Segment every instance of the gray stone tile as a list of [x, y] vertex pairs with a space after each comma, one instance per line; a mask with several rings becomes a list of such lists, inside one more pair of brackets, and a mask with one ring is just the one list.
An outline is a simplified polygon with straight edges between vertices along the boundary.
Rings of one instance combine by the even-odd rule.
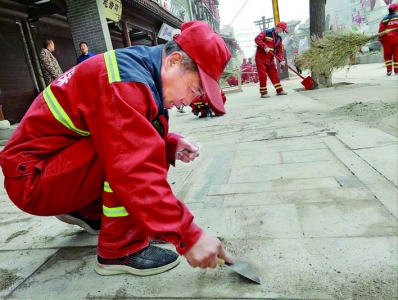
[[187, 171], [183, 172], [178, 172], [168, 173], [167, 178], [167, 180], [169, 184], [172, 189], [173, 193], [175, 193], [176, 194], [181, 188], [186, 179], [189, 175], [191, 171]]
[[336, 137], [352, 149], [360, 149], [365, 148], [378, 147], [386, 145], [397, 145], [398, 139], [395, 137], [375, 128], [363, 128], [347, 126], [347, 129], [341, 129]]
[[276, 192], [266, 192], [262, 193], [258, 193], [238, 194], [230, 194], [225, 196], [224, 201], [224, 207], [237, 207], [252, 206], [270, 204], [278, 204], [282, 203], [279, 196]]
[[273, 151], [275, 152], [291, 150], [290, 151], [296, 150], [313, 149], [319, 149], [326, 148], [320, 137], [314, 136], [305, 136], [303, 137], [298, 137], [279, 139], [264, 141], [256, 141], [248, 143], [243, 143], [239, 144], [239, 150], [245, 150], [256, 149], [254, 150], [264, 149], [268, 151]]
[[272, 181], [273, 187], [278, 191], [300, 190], [311, 189], [318, 189], [340, 187], [339, 183], [335, 179], [334, 177], [326, 177], [324, 178], [315, 178], [293, 179], [277, 179]]
[[321, 203], [301, 204], [297, 205], [297, 208], [304, 233], [306, 237], [323, 237], [366, 236], [386, 236], [397, 235], [398, 231], [397, 224], [397, 219], [376, 199], [373, 200], [343, 201], [327, 202]]
[[205, 198], [207, 199], [206, 200], [203, 207], [205, 209], [210, 209], [219, 208], [223, 206], [223, 202], [224, 202], [223, 196], [209, 196]]
[[355, 187], [364, 186], [365, 184], [361, 181], [354, 175], [349, 175], [345, 176], [337, 176], [335, 177], [338, 183], [343, 187]]
[[[6, 296], [29, 277], [59, 249], [41, 249], [39, 250], [9, 251], [0, 251], [0, 297]], [[28, 299], [32, 299], [33, 294], [31, 294]]]
[[284, 163], [293, 163], [306, 162], [325, 161], [329, 161], [334, 159], [333, 155], [329, 150], [325, 149], [314, 149], [316, 150], [312, 150], [290, 151], [282, 151], [281, 154], [283, 162]]
[[226, 239], [223, 244], [235, 257], [251, 264], [258, 270], [263, 285], [251, 284], [239, 275], [226, 267], [204, 270], [191, 268], [183, 258], [179, 266], [165, 273], [153, 276], [138, 277], [133, 275], [99, 276], [93, 270], [95, 255], [95, 248], [70, 248], [61, 250], [24, 282], [10, 295], [10, 299], [31, 299], [33, 294], [38, 299], [143, 299], [147, 298], [158, 299], [178, 298], [201, 299], [314, 299], [394, 299], [398, 296], [396, 287], [397, 247], [395, 238], [379, 237], [375, 238], [281, 239], [256, 240], [252, 239]]
[[259, 193], [271, 191], [274, 189], [271, 183], [267, 182], [254, 182], [252, 183], [242, 183], [232, 184], [214, 185], [210, 186], [207, 195], [220, 195], [237, 194], [241, 194], [248, 193], [246, 194], [255, 193]]
[[185, 203], [193, 203], [200, 202], [204, 203], [206, 199], [207, 193], [208, 195], [209, 186], [197, 186], [193, 185], [195, 186], [186, 187], [180, 191], [177, 195], [177, 198], [184, 202]]
[[203, 209], [204, 203], [205, 202], [200, 203], [200, 202], [196, 203], [187, 203], [186, 205], [192, 213], [193, 212], [197, 210], [202, 209]]
[[335, 139], [325, 139], [325, 141], [330, 147], [335, 149], [333, 151], [336, 156], [343, 164], [347, 166], [351, 172], [356, 176], [365, 184], [375, 184], [380, 183], [385, 181], [385, 178], [371, 166], [362, 159], [352, 151], [345, 148], [343, 144]]
[[240, 150], [240, 154], [236, 156], [233, 165], [234, 168], [244, 167], [248, 167], [250, 166], [254, 167], [256, 166], [271, 165], [283, 163], [279, 152], [270, 152], [256, 153], [255, 155], [255, 151], [251, 150], [251, 153], [247, 155], [247, 154]]
[[322, 140], [331, 148], [334, 153], [350, 170], [361, 181], [369, 187], [372, 192], [395, 217], [398, 217], [398, 199], [397, 195], [398, 191], [396, 186], [388, 180], [371, 166], [351, 151], [350, 151], [338, 140], [334, 137], [329, 137]]
[[235, 152], [232, 151], [228, 152], [224, 152], [223, 155], [212, 156], [210, 155], [206, 155], [206, 160], [197, 168], [201, 171], [193, 174], [194, 179], [192, 182], [193, 185], [198, 186], [207, 186], [217, 184], [223, 184], [227, 183], [229, 178], [230, 172], [234, 158]]
[[375, 196], [365, 187], [351, 187], [347, 188], [339, 187], [334, 188], [311, 189], [289, 190], [278, 190], [277, 193], [279, 194], [280, 198], [283, 203], [293, 203], [297, 204], [301, 203], [322, 202], [327, 202], [339, 200], [343, 201], [347, 201], [368, 200], [375, 199]]
[[299, 238], [303, 237], [298, 218], [295, 206], [291, 204], [277, 204], [275, 205], [266, 205], [226, 208], [222, 208], [215, 210], [208, 210], [204, 209], [200, 211], [195, 211], [195, 222], [205, 230], [217, 236], [224, 238], [255, 238], [259, 237], [268, 238]]
[[13, 204], [13, 203], [9, 198], [5, 190], [2, 190], [0, 193], [0, 201], [1, 213], [16, 213], [20, 212], [19, 208]]
[[398, 147], [396, 144], [387, 146], [365, 149], [353, 151], [357, 154], [368, 163], [389, 180], [397, 186], [398, 174]]
[[79, 227], [77, 226], [67, 224], [60, 221], [54, 217], [41, 217], [33, 216], [23, 213], [18, 213], [16, 214], [1, 214], [2, 218], [0, 221], [0, 226], [2, 230], [0, 232], [0, 250], [7, 250], [33, 249], [42, 248], [57, 248], [67, 246], [77, 246], [96, 245], [98, 236], [89, 234]]
[[260, 181], [268, 181], [280, 179], [288, 179], [311, 178], [323, 177], [342, 176], [347, 176], [351, 174], [347, 168], [336, 160], [335, 161], [321, 162], [296, 163], [292, 164], [285, 164], [268, 166], [264, 167], [260, 166], [256, 167], [248, 167], [232, 168], [229, 183], [257, 182]]
[[398, 190], [396, 186], [389, 182], [386, 182], [377, 184], [369, 185], [368, 186], [369, 189], [377, 198], [397, 219], [398, 217]]

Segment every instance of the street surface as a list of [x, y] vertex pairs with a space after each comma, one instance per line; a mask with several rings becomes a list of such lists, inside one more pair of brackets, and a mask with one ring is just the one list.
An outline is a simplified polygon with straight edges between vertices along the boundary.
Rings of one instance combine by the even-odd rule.
[[243, 92], [227, 93], [226, 115], [208, 120], [196, 118], [187, 107], [183, 115], [175, 109], [170, 111], [171, 131], [194, 138], [201, 147], [200, 157], [191, 164], [177, 163], [176, 168], [171, 168], [168, 179], [174, 191], [190, 208], [195, 216], [195, 221], [205, 230], [220, 238], [227, 249], [237, 258], [256, 266], [263, 285], [252, 284], [226, 267], [204, 270], [191, 268], [184, 259], [177, 267], [165, 273], [148, 277], [125, 275], [102, 277], [94, 272], [96, 237], [88, 234], [75, 226], [65, 224], [52, 217], [36, 217], [21, 212], [10, 202], [3, 188], [0, 193], [0, 298], [7, 299], [330, 299], [387, 300], [398, 299], [398, 202], [397, 198], [398, 124], [397, 114], [398, 92], [398, 76], [386, 77], [384, 63], [353, 66], [348, 72], [341, 70], [333, 75], [333, 88], [305, 91], [296, 76], [282, 82], [288, 96], [275, 96], [275, 89], [269, 84], [268, 88], [271, 98], [261, 99], [257, 86], [244, 86]]

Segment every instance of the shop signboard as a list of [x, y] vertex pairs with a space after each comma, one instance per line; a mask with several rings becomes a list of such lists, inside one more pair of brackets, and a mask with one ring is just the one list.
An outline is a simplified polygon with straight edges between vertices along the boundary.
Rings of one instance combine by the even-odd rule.
[[159, 32], [157, 36], [159, 38], [161, 38], [168, 41], [172, 40], [172, 32], [175, 28], [172, 27], [164, 23], [163, 23]]
[[122, 12], [122, 0], [103, 0], [103, 5], [105, 13], [106, 18], [116, 22], [119, 22], [121, 18]]

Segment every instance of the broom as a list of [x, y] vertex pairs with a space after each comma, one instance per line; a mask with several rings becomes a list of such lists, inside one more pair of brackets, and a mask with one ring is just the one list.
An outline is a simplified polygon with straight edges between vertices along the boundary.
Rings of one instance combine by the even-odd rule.
[[384, 35], [398, 28], [390, 29], [377, 34], [367, 35], [349, 32], [334, 32], [325, 34], [324, 38], [318, 38], [320, 39], [313, 38], [311, 46], [308, 50], [298, 56], [294, 61], [303, 69], [309, 69], [313, 72], [320, 74], [330, 74], [335, 69], [342, 69], [346, 64], [348, 57], [357, 53], [363, 45], [377, 37]]

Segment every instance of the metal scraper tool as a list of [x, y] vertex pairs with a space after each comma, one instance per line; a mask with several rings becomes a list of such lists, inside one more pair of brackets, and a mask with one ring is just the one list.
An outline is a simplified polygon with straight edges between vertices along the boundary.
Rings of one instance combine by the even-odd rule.
[[247, 263], [239, 260], [235, 260], [233, 264], [228, 263], [224, 260], [220, 258], [219, 257], [217, 261], [219, 265], [226, 265], [234, 271], [242, 276], [251, 280], [259, 284], [261, 284], [261, 280], [260, 279], [257, 271], [254, 267]]

